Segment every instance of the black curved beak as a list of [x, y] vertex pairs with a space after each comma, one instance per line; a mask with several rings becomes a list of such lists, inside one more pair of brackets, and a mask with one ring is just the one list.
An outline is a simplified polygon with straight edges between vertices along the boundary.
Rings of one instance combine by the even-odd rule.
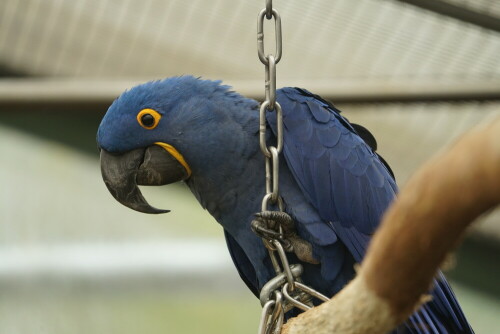
[[101, 171], [103, 179], [108, 189], [114, 198], [122, 204], [134, 210], [145, 213], [155, 214], [168, 212], [171, 210], [164, 210], [155, 208], [148, 204], [139, 189], [138, 185], [164, 185], [187, 179], [189, 175], [184, 166], [180, 163], [170, 154], [160, 146], [154, 145], [146, 148], [136, 149], [120, 155], [113, 154], [102, 149], [100, 153]]

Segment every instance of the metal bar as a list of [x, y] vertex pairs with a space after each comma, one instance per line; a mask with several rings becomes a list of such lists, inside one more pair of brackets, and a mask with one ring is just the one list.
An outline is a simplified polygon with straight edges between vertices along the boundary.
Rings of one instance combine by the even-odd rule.
[[421, 8], [465, 22], [493, 31], [500, 32], [500, 19], [497, 17], [471, 10], [467, 8], [444, 1], [440, 0], [397, 0], [397, 1], [409, 4]]
[[[411, 80], [399, 82], [395, 81], [389, 82], [382, 80], [321, 80], [283, 81], [283, 86], [292, 86], [305, 88], [336, 103], [393, 102], [450, 101], [481, 100], [500, 100], [500, 78], [479, 80]], [[105, 108], [125, 90], [147, 80], [104, 80], [46, 79], [0, 79], [0, 111], [8, 111], [7, 107], [40, 106], [51, 106], [64, 105], [72, 107], [66, 109], [71, 110], [81, 104], [100, 105], [100, 108]], [[225, 83], [233, 86], [235, 90], [245, 96], [259, 100], [264, 99], [260, 80], [248, 80], [240, 81], [226, 80]]]

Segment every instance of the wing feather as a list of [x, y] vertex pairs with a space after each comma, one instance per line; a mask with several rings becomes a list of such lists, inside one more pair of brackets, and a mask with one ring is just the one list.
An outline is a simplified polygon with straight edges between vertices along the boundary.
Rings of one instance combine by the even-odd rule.
[[[277, 99], [283, 109], [284, 141], [284, 154], [286, 162], [300, 188], [309, 202], [317, 211], [323, 222], [305, 223], [307, 216], [299, 214], [301, 227], [312, 237], [313, 248], [322, 260], [321, 274], [328, 281], [339, 275], [342, 265], [330, 263], [337, 260], [330, 255], [341, 246], [335, 242], [338, 237], [357, 262], [361, 261], [366, 251], [370, 239], [378, 225], [384, 212], [395, 197], [397, 189], [393, 175], [384, 161], [368, 146], [351, 125], [334, 106], [321, 98], [302, 89], [294, 88], [284, 88], [277, 91]], [[464, 316], [451, 290], [443, 276], [439, 276], [435, 281], [435, 287], [432, 292], [434, 300], [422, 306], [409, 320], [405, 325], [398, 328], [394, 333], [407, 333], [416, 334], [473, 333]], [[276, 134], [276, 118], [274, 113], [268, 113], [267, 121]]]
[[[305, 196], [316, 209], [323, 220], [331, 222], [336, 233], [350, 239], [342, 240], [352, 254], [365, 254], [367, 237], [375, 231], [382, 214], [394, 198], [397, 188], [393, 178], [378, 157], [364, 141], [360, 138], [347, 120], [343, 118], [333, 106], [319, 97], [300, 89], [285, 88], [277, 91], [277, 98], [282, 107], [284, 128], [284, 155], [288, 165]], [[276, 130], [274, 113], [269, 113], [268, 121], [275, 132]], [[363, 256], [355, 256], [358, 262]], [[358, 242], [365, 243], [359, 246]]]

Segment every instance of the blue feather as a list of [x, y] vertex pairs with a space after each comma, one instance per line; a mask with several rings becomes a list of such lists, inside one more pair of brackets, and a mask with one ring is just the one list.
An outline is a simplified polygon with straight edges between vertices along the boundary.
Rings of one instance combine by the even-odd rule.
[[[329, 223], [332, 228], [330, 232], [338, 237], [349, 251], [354, 261], [360, 262], [365, 254], [371, 236], [377, 227], [385, 210], [394, 199], [397, 189], [394, 179], [377, 155], [358, 135], [346, 119], [340, 115], [338, 110], [322, 99], [302, 89], [284, 88], [277, 91], [277, 100], [283, 108], [284, 132], [284, 156], [295, 180], [308, 201], [317, 211], [322, 220]], [[406, 324], [399, 327], [394, 333], [409, 333], [413, 334], [434, 333], [473, 333], [444, 278], [440, 276], [433, 291], [434, 299], [412, 315]], [[327, 261], [335, 261], [335, 254], [339, 254], [338, 247], [327, 250], [323, 245], [315, 244], [316, 239], [310, 239], [317, 254], [321, 257], [322, 268], [321, 273], [325, 281], [330, 281], [340, 274], [337, 266], [332, 266]], [[268, 123], [276, 133], [276, 121], [273, 114], [268, 114]], [[306, 231], [310, 234], [315, 234], [314, 229], [320, 225], [309, 225]], [[296, 214], [299, 225], [304, 217]], [[324, 287], [315, 287], [321, 290], [329, 290]], [[283, 196], [286, 201], [288, 196], [284, 191]]]
[[329, 126], [331, 127], [322, 127], [317, 129], [316, 131], [316, 135], [319, 141], [324, 147], [329, 148], [334, 147], [339, 141], [341, 136], [341, 132], [338, 128], [334, 126]]

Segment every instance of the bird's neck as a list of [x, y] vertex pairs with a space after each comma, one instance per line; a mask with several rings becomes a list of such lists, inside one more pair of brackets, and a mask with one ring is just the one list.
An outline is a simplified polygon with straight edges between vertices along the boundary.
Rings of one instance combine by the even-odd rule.
[[[198, 153], [204, 157], [201, 164], [194, 166], [192, 176], [186, 182], [190, 189], [204, 208], [228, 231], [234, 236], [242, 228], [241, 224], [249, 224], [248, 219], [260, 209], [260, 204], [265, 192], [265, 166], [264, 159], [259, 146], [259, 115], [257, 102], [251, 103], [244, 101], [247, 105], [237, 104], [232, 111], [228, 111], [225, 118], [221, 120], [216, 120], [218, 134], [223, 140], [212, 145], [207, 150]], [[235, 221], [236, 217], [245, 221]]]
[[224, 228], [234, 235], [239, 232], [243, 224], [248, 225], [252, 215], [260, 210], [260, 204], [265, 192], [265, 170], [264, 160], [258, 148], [258, 142], [255, 142], [255, 153], [249, 156], [241, 157], [228, 157], [224, 165], [200, 175], [193, 175], [187, 182], [189, 187], [200, 203]]

